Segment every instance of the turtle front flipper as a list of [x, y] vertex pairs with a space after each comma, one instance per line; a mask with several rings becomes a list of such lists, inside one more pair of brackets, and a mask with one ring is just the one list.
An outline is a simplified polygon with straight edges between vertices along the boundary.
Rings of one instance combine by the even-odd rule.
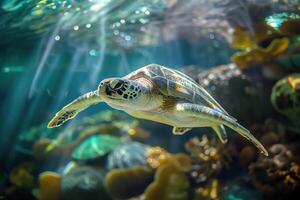
[[232, 129], [247, 139], [251, 142], [266, 156], [268, 156], [268, 152], [267, 151], [264, 147], [249, 131], [238, 123], [233, 119], [228, 116], [224, 113], [219, 111], [220, 110], [213, 109], [208, 107], [190, 103], [178, 103], [176, 106], [176, 110], [182, 114], [188, 117], [193, 117], [201, 119], [209, 120], [210, 121], [217, 126], [224, 125]]
[[219, 125], [221, 126], [213, 126], [212, 128], [215, 132], [220, 140], [223, 144], [227, 143], [228, 139], [225, 128], [223, 125]]
[[92, 91], [90, 92], [85, 94], [79, 97], [64, 107], [58, 112], [56, 114], [54, 118], [49, 122], [48, 127], [49, 128], [54, 128], [59, 126], [70, 119], [74, 118], [77, 114], [90, 106], [98, 103], [102, 102], [102, 101], [97, 92], [98, 91]]

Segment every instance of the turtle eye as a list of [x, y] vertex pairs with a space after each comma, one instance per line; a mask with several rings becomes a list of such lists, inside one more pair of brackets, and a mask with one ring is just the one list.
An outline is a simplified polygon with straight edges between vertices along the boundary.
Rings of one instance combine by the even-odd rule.
[[109, 82], [110, 86], [113, 90], [117, 90], [121, 88], [123, 86], [124, 82], [124, 81], [116, 79], [114, 80], [112, 80]]

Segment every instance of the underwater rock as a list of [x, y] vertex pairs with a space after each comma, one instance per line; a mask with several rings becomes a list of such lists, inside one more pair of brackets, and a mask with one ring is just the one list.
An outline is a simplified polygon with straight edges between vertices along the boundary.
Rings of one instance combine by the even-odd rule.
[[58, 200], [60, 199], [61, 187], [61, 176], [58, 174], [54, 172], [44, 172], [39, 175], [39, 193], [40, 195], [39, 200]]
[[62, 177], [61, 190], [61, 199], [64, 200], [83, 200], [81, 199], [97, 200], [101, 199], [102, 200], [108, 200], [110, 199], [107, 195], [104, 188], [103, 181], [103, 175], [97, 170], [91, 167], [83, 166], [84, 167], [79, 167], [74, 169], [64, 176]]
[[140, 195], [144, 192], [148, 185], [153, 181], [154, 172], [151, 168], [145, 167], [136, 166], [129, 169], [114, 169], [108, 172], [108, 173], [105, 178], [105, 184], [108, 194], [115, 199], [126, 199]]
[[143, 143], [133, 142], [127, 142], [129, 143], [125, 143], [118, 146], [109, 154], [107, 163], [107, 167], [110, 171], [110, 169], [119, 168], [130, 168], [136, 166], [146, 166], [146, 154], [147, 152], [150, 148], [150, 146], [142, 144]]
[[299, 193], [300, 185], [300, 161], [299, 157], [294, 151], [292, 147], [284, 144], [275, 144], [269, 148], [270, 157], [260, 157], [257, 162], [250, 165], [249, 169], [253, 184], [257, 189], [266, 194], [276, 199], [285, 199]]
[[278, 81], [274, 86], [272, 90], [271, 97], [271, 102], [276, 111], [284, 115], [288, 118], [296, 125], [300, 125], [300, 74], [295, 73], [288, 76]]
[[184, 154], [176, 154], [166, 159], [165, 162], [160, 165], [157, 169], [155, 176], [154, 182], [149, 185], [146, 190], [144, 194], [146, 200], [152, 200], [156, 199], [165, 200], [187, 200], [189, 197], [189, 182], [188, 178], [187, 173], [190, 170], [191, 164], [190, 160], [188, 156]]
[[72, 154], [72, 158], [76, 160], [91, 160], [99, 158], [105, 155], [114, 149], [120, 142], [119, 138], [114, 136], [108, 135], [95, 135], [87, 138], [80, 144], [76, 147]]
[[239, 121], [247, 123], [255, 120], [253, 119], [260, 119], [266, 111], [265, 102], [261, 102], [262, 100], [261, 95], [257, 87], [252, 83], [250, 78], [245, 74], [234, 64], [227, 65], [223, 65], [213, 68], [204, 71], [199, 74], [196, 80], [199, 84], [205, 88], [218, 102], [222, 102], [222, 106], [233, 116], [239, 119]]

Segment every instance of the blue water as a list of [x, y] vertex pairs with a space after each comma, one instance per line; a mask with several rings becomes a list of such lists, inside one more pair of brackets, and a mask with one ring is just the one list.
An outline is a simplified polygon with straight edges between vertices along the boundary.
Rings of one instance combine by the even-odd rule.
[[[300, 2], [296, 0], [280, 1], [262, 0], [214, 0], [210, 1], [200, 0], [181, 1], [177, 0], [134, 1], [116, 0], [91, 0], [87, 1], [75, 0], [56, 1], [52, 0], [41, 1], [37, 0], [5, 0], [0, 2], [0, 111], [1, 124], [0, 129], [0, 199], [10, 198], [6, 188], [18, 188], [12, 191], [23, 190], [22, 186], [16, 187], [9, 177], [15, 167], [25, 162], [34, 163], [35, 168], [32, 173], [37, 184], [24, 191], [34, 194], [33, 190], [38, 190], [37, 181], [39, 173], [46, 171], [61, 173], [71, 159], [70, 154], [53, 156], [45, 162], [35, 159], [32, 140], [24, 142], [20, 136], [38, 126], [44, 128], [41, 132], [48, 134], [45, 127], [57, 111], [80, 95], [96, 89], [100, 81], [109, 77], [121, 77], [147, 64], [154, 63], [183, 71], [191, 65], [196, 73], [219, 66], [231, 64], [231, 56], [239, 50], [231, 46], [234, 31], [238, 27], [251, 34], [255, 34], [255, 25], [274, 13], [281, 12], [290, 12], [299, 13]], [[248, 169], [237, 162], [224, 171], [228, 174], [213, 177], [222, 181], [222, 199], [260, 199], [268, 195], [254, 187], [251, 183]], [[184, 143], [193, 136], [200, 136], [205, 133], [212, 133], [211, 129], [195, 130], [189, 135], [174, 137], [170, 127], [142, 120], [140, 126], [152, 134], [144, 143], [165, 148], [172, 153], [185, 152]], [[90, 126], [81, 124], [82, 120], [100, 112], [113, 109], [103, 103], [82, 112], [75, 119], [44, 137], [55, 141], [72, 128], [79, 128], [69, 141], [75, 142], [79, 137], [79, 132]], [[268, 102], [266, 115], [261, 109], [261, 114], [256, 120], [254, 116], [251, 122], [241, 117], [243, 122], [249, 127], [254, 121], [263, 124], [267, 117], [272, 118], [274, 113], [269, 102], [269, 91], [264, 91], [266, 82], [260, 82], [261, 70], [258, 75], [250, 71], [250, 76], [263, 94], [263, 102]], [[249, 104], [246, 109], [241, 108], [237, 115], [244, 116], [249, 113], [248, 117], [260, 112], [251, 108], [257, 106]], [[240, 156], [236, 151], [232, 159], [236, 159]], [[267, 84], [273, 84], [275, 80], [267, 81]], [[45, 136], [36, 136], [35, 140], [40, 139]], [[232, 90], [224, 94], [235, 94]], [[240, 176], [246, 176], [245, 180], [240, 180]], [[20, 199], [18, 195], [9, 199]], [[130, 117], [125, 115], [125, 119], [134, 120]], [[220, 104], [232, 101], [227, 99]], [[225, 108], [232, 108], [229, 103]], [[198, 74], [189, 73], [193, 77]], [[212, 95], [218, 99], [218, 94]], [[94, 166], [89, 163], [85, 166]]]

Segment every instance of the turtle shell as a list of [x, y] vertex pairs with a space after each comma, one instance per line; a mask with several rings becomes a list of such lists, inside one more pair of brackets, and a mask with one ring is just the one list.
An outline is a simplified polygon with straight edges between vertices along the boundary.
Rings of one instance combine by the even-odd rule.
[[202, 87], [191, 78], [183, 73], [179, 71], [171, 69], [155, 64], [150, 64], [135, 71], [129, 74], [125, 77], [132, 80], [137, 79], [142, 77], [147, 79], [151, 81], [163, 95], [175, 97], [187, 100], [192, 103], [200, 104], [208, 106], [219, 110], [227, 114], [227, 113], [222, 106], [218, 104], [216, 100]]

